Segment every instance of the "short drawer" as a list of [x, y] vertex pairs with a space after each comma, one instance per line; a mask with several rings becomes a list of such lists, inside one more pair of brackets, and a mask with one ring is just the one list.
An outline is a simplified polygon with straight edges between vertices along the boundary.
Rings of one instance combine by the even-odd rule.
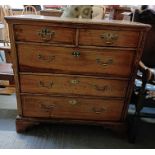
[[31, 45], [18, 44], [17, 47], [19, 62], [19, 68], [21, 72], [34, 72], [61, 73], [65, 73], [80, 74], [80, 73], [88, 75], [102, 75], [104, 74], [127, 77], [130, 75], [132, 68], [134, 55], [135, 51], [128, 50], [124, 50], [112, 49], [114, 50], [106, 49], [83, 49], [81, 48], [77, 49], [73, 48], [57, 47], [41, 45], [35, 45], [31, 44]]
[[16, 41], [33, 42], [40, 42], [55, 43], [70, 44], [74, 44], [75, 40], [75, 30], [73, 29], [56, 27], [48, 26], [43, 26], [25, 25], [15, 25], [14, 28], [15, 35], [15, 39]]
[[110, 100], [89, 98], [69, 97], [56, 97], [28, 95], [24, 96], [22, 94], [21, 98], [22, 102], [23, 116], [28, 117], [36, 117], [57, 118], [68, 118], [72, 119], [93, 120], [103, 120], [116, 121], [120, 120], [123, 107], [124, 103], [122, 100]]
[[20, 77], [20, 82], [21, 92], [34, 93], [38, 93], [45, 94], [43, 93], [50, 94], [70, 94], [81, 95], [88, 96], [86, 95], [101, 96], [122, 97], [125, 97], [128, 81], [124, 80], [115, 80], [109, 79], [99, 78], [84, 76], [54, 75], [34, 75], [26, 74], [28, 75], [21, 74]]
[[137, 47], [139, 39], [139, 32], [133, 31], [124, 31], [126, 30], [121, 31], [105, 30], [81, 29], [79, 35], [79, 45], [102, 46], [109, 46], [126, 47]]

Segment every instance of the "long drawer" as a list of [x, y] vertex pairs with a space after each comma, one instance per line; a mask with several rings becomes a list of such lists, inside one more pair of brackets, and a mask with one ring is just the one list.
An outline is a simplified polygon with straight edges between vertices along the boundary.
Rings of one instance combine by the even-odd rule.
[[26, 93], [38, 93], [45, 94], [43, 93], [52, 94], [66, 94], [85, 95], [100, 96], [119, 97], [125, 97], [128, 81], [124, 80], [116, 80], [93, 77], [85, 76], [57, 75], [34, 75], [26, 74], [28, 75], [21, 74], [20, 77], [20, 84], [21, 92]]
[[108, 100], [102, 99], [86, 98], [66, 97], [56, 97], [28, 95], [22, 95], [21, 98], [22, 102], [23, 116], [28, 117], [36, 117], [57, 118], [69, 118], [73, 119], [94, 120], [103, 120], [116, 121], [120, 120], [124, 102], [121, 100]]
[[31, 72], [35, 71], [45, 73], [45, 72], [50, 73], [64, 73], [81, 74], [79, 73], [90, 75], [101, 75], [105, 74], [119, 76], [128, 77], [131, 73], [134, 55], [134, 51], [130, 50], [120, 50], [114, 49], [116, 50], [106, 49], [77, 49], [73, 48], [57, 47], [41, 45], [37, 45], [29, 44], [31, 45], [21, 44], [17, 44], [17, 48], [19, 61], [19, 68], [21, 72]]
[[126, 47], [137, 47], [139, 39], [139, 35], [140, 36], [139, 32], [133, 31], [125, 31], [103, 30], [85, 29], [81, 29], [79, 35], [79, 45], [84, 45], [101, 46], [109, 46]]
[[44, 42], [53, 43], [70, 44], [74, 44], [75, 42], [75, 29], [64, 28], [49, 26], [44, 26], [26, 25], [15, 25], [14, 28], [15, 35], [15, 39], [16, 41], [33, 42]]

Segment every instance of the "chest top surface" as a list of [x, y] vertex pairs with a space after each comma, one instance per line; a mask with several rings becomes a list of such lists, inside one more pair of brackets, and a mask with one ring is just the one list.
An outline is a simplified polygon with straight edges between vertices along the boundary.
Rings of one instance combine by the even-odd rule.
[[97, 19], [99, 20], [93, 19], [85, 19], [69, 18], [53, 17], [48, 16], [34, 15], [19, 15], [15, 16], [8, 16], [4, 18], [8, 21], [6, 22], [11, 22], [28, 21], [34, 22], [37, 21], [47, 22], [51, 23], [49, 22], [62, 23], [66, 24], [68, 23], [77, 24], [81, 24], [98, 25], [103, 25], [101, 26], [106, 25], [112, 26], [127, 27], [132, 27], [139, 28], [137, 27], [145, 28], [143, 27], [148, 28], [152, 27], [151, 26], [147, 24], [142, 24], [142, 23], [126, 21], [114, 20], [103, 20]]

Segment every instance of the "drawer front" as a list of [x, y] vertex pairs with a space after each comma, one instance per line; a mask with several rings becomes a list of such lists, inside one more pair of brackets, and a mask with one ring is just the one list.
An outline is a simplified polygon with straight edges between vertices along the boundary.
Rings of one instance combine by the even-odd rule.
[[128, 82], [119, 80], [114, 80], [99, 78], [90, 77], [78, 76], [53, 75], [49, 76], [45, 75], [22, 75], [24, 74], [20, 75], [20, 82], [21, 92], [33, 93], [37, 93], [60, 94], [67, 94], [84, 95], [103, 96], [121, 97], [125, 97], [126, 90]]
[[111, 120], [116, 121], [120, 120], [124, 102], [121, 100], [115, 100], [95, 99], [90, 98], [64, 97], [58, 97], [38, 96], [34, 96], [30, 95], [32, 96], [21, 96], [23, 112], [23, 116], [28, 117], [37, 117], [58, 118], [69, 118], [73, 119], [102, 120]]
[[34, 42], [40, 42], [55, 43], [72, 44], [74, 44], [75, 40], [75, 30], [70, 28], [71, 29], [67, 28], [52, 27], [47, 26], [47, 27], [42, 26], [26, 25], [16, 25], [14, 26], [15, 36], [15, 40], [17, 41]]
[[78, 50], [71, 48], [56, 47], [48, 46], [30, 45], [18, 44], [17, 48], [19, 61], [19, 65], [20, 71], [25, 72], [36, 72], [65, 73], [70, 73], [74, 74], [79, 73], [90, 75], [95, 75], [110, 74], [112, 75], [128, 77], [129, 76], [131, 72], [133, 59], [134, 55], [134, 51], [114, 50], [86, 49], [78, 49]]
[[82, 29], [80, 30], [79, 39], [79, 44], [82, 45], [102, 46], [110, 46], [127, 47], [137, 47], [139, 39], [139, 32], [129, 31], [120, 31], [100, 30], [96, 30]]

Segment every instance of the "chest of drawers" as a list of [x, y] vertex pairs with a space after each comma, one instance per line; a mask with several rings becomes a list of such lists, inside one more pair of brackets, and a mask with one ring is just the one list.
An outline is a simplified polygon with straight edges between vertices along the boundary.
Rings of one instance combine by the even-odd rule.
[[16, 126], [17, 132], [20, 132], [31, 126], [40, 122], [50, 122], [55, 121], [59, 122], [86, 123], [110, 125], [119, 125], [124, 123], [126, 118], [128, 106], [132, 90], [137, 69], [137, 66], [140, 59], [146, 34], [150, 27], [147, 25], [136, 23], [126, 23], [122, 21], [101, 21], [78, 19], [67, 19], [38, 16], [29, 16], [25, 15], [21, 16], [6, 17], [6, 21], [8, 22], [10, 35], [14, 70], [15, 75], [18, 112], [18, 116], [16, 120]]

